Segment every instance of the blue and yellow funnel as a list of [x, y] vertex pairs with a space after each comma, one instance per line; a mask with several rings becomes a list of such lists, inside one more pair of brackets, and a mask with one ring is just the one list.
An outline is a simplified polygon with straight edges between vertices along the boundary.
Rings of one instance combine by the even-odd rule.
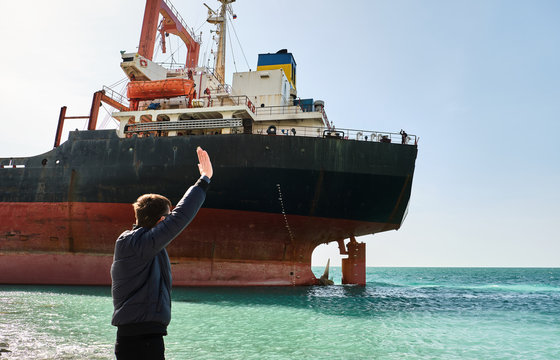
[[296, 89], [296, 63], [292, 54], [285, 49], [283, 49], [275, 53], [259, 54], [258, 56], [257, 71], [283, 69], [285, 73], [293, 88]]

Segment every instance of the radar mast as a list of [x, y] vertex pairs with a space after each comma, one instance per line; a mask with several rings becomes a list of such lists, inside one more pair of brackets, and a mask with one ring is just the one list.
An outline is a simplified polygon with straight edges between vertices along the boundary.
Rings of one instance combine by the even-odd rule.
[[218, 46], [217, 53], [215, 60], [215, 74], [219, 81], [223, 84], [225, 83], [225, 57], [226, 41], [227, 17], [226, 11], [231, 11], [230, 4], [236, 1], [234, 0], [217, 0], [222, 4], [217, 13], [206, 4], [204, 4], [208, 9], [208, 15], [207, 22], [217, 25], [217, 30], [215, 31], [219, 37], [217, 43]]

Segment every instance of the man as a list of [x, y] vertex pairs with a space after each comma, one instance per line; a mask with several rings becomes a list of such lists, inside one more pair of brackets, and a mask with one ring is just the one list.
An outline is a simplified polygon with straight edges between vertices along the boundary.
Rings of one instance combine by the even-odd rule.
[[401, 144], [406, 144], [407, 139], [408, 135], [405, 131], [401, 129], [400, 133], [402, 138]]
[[207, 152], [198, 147], [197, 152], [199, 162], [198, 166], [201, 177], [194, 185], [190, 187], [175, 208], [171, 211], [171, 202], [161, 195], [147, 194], [140, 196], [133, 205], [136, 219], [134, 229], [123, 232], [116, 241], [113, 264], [111, 270], [114, 311], [111, 324], [118, 327], [115, 351], [117, 359], [164, 359], [164, 347], [163, 336], [167, 335], [167, 329], [171, 316], [171, 268], [166, 246], [181, 233], [195, 216], [204, 201], [213, 171]]

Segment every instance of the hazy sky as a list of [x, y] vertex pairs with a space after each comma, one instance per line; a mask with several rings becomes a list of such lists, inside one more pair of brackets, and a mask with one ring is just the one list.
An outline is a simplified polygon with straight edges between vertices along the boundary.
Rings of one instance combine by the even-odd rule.
[[[359, 238], [367, 243], [367, 264], [371, 266], [560, 266], [560, 189], [560, 1], [471, 0], [467, 1], [430, 0], [352, 1], [273, 1], [239, 0], [232, 5], [239, 18], [233, 23], [250, 67], [255, 70], [258, 53], [274, 52], [285, 47], [294, 54], [297, 65], [298, 96], [325, 100], [327, 114], [337, 127], [398, 132], [401, 128], [420, 137], [418, 156], [408, 216], [401, 230]], [[0, 0], [0, 106], [0, 157], [37, 155], [52, 149], [60, 107], [67, 104], [69, 116], [88, 115], [92, 93], [123, 78], [119, 50], [137, 51], [145, 1], [33, 1], [17, 2]], [[207, 52], [209, 41], [208, 26], [202, 26], [207, 12], [201, 1], [173, 1], [189, 25], [204, 32], [202, 50]], [[336, 244], [316, 250], [314, 265], [324, 265], [328, 256], [334, 265], [341, 263]], [[245, 59], [233, 35], [235, 63], [239, 71], [247, 71]], [[114, 126], [102, 109], [98, 125]], [[69, 129], [85, 127], [82, 120], [68, 120]], [[175, 61], [184, 61], [185, 51], [173, 55]], [[226, 68], [230, 80], [234, 64], [230, 61]], [[205, 0], [216, 9], [218, 1]]]

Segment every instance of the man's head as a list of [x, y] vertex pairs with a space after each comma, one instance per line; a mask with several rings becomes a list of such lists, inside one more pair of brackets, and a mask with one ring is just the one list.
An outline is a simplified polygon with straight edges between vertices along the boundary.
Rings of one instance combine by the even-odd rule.
[[168, 214], [172, 206], [171, 201], [162, 195], [154, 194], [145, 194], [140, 196], [133, 205], [138, 226], [149, 228], [154, 227], [162, 217]]

